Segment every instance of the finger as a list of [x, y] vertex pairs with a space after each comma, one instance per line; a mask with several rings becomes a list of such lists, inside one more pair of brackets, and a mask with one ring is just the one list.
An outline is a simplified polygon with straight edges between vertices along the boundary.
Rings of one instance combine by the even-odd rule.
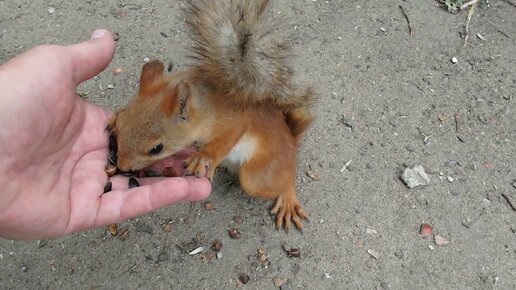
[[[101, 226], [135, 217], [156, 209], [182, 201], [195, 201], [205, 199], [209, 194], [211, 190], [211, 185], [207, 179], [185, 178], [167, 178], [158, 182], [152, 183], [128, 190], [118, 189], [105, 194], [101, 198], [99, 210], [94, 226]], [[140, 180], [147, 182], [148, 177]]]
[[72, 61], [72, 72], [75, 83], [78, 84], [93, 77], [103, 71], [109, 64], [114, 54], [115, 47], [113, 37], [109, 31], [101, 29], [97, 29], [92, 34], [90, 39], [81, 43], [68, 46], [67, 48], [70, 49]]

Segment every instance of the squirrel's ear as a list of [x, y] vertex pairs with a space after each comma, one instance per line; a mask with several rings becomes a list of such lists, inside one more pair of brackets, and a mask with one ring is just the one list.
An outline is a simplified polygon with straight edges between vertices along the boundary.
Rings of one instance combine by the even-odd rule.
[[145, 92], [149, 87], [155, 80], [163, 75], [164, 67], [163, 63], [158, 60], [154, 60], [152, 61], [147, 63], [143, 66], [140, 77], [139, 95], [145, 95]]
[[190, 91], [190, 87], [187, 82], [181, 81], [181, 82], [168, 91], [164, 97], [163, 101], [161, 105], [162, 110], [166, 115], [166, 116], [170, 117], [177, 112], [177, 116], [178, 120], [188, 120], [188, 115], [190, 103], [191, 95]]

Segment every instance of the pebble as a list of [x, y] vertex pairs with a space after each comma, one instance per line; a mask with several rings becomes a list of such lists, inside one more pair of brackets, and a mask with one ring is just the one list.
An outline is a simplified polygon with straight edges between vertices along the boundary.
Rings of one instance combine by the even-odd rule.
[[107, 89], [114, 89], [115, 88], [114, 85], [110, 84], [108, 84], [107, 87]]
[[406, 168], [402, 174], [401, 177], [402, 181], [410, 188], [427, 185], [430, 183], [430, 178], [428, 174], [427, 174], [422, 166], [418, 165], [411, 168]]
[[116, 75], [117, 75], [123, 72], [123, 69], [121, 67], [117, 67], [113, 69], [113, 74]]
[[452, 176], [448, 176], [447, 179], [450, 183], [454, 182], [455, 180]]
[[374, 250], [369, 250], [367, 251], [369, 255], [371, 255], [374, 259], [378, 259], [380, 254], [378, 251]]
[[56, 9], [57, 8], [51, 7], [48, 8], [48, 13], [51, 14], [55, 13]]
[[275, 277], [273, 280], [274, 286], [277, 287], [281, 287], [285, 282], [285, 280], [279, 277]]
[[453, 64], [457, 64], [458, 63], [458, 59], [456, 57], [452, 57], [451, 61]]
[[28, 271], [28, 267], [24, 264], [21, 264], [21, 269], [23, 272], [27, 272]]
[[216, 257], [217, 259], [221, 259], [223, 255], [221, 254], [223, 253], [219, 252], [216, 254]]
[[147, 63], [148, 62], [151, 60], [147, 57], [146, 57], [142, 60]]
[[439, 235], [435, 235], [434, 237], [435, 243], [436, 245], [441, 246], [445, 246], [449, 244], [449, 240], [448, 240], [445, 238]]
[[366, 231], [367, 234], [372, 235], [376, 235], [377, 233], [377, 231], [376, 230], [371, 228], [367, 228]]
[[432, 245], [428, 245], [429, 249], [432, 251], [436, 248]]

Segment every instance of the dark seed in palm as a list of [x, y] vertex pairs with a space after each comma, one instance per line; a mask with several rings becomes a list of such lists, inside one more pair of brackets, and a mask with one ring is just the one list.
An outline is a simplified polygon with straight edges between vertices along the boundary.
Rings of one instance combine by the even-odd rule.
[[104, 193], [108, 192], [112, 190], [112, 182], [110, 181], [105, 185], [104, 190], [104, 192], [102, 193]]
[[117, 163], [117, 154], [116, 150], [110, 150], [109, 153], [108, 160], [108, 164], [116, 165]]
[[137, 180], [138, 179], [132, 178], [130, 178], [129, 181], [129, 186], [130, 190], [132, 188], [138, 187], [140, 186]]

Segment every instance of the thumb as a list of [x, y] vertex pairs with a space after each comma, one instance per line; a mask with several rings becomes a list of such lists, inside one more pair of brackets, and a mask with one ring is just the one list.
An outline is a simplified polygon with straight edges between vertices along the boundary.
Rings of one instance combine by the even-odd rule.
[[90, 39], [81, 43], [68, 46], [71, 52], [72, 75], [75, 83], [78, 84], [93, 77], [103, 71], [108, 65], [112, 59], [115, 50], [115, 46], [112, 34], [108, 31], [103, 29], [97, 29], [92, 34]]

